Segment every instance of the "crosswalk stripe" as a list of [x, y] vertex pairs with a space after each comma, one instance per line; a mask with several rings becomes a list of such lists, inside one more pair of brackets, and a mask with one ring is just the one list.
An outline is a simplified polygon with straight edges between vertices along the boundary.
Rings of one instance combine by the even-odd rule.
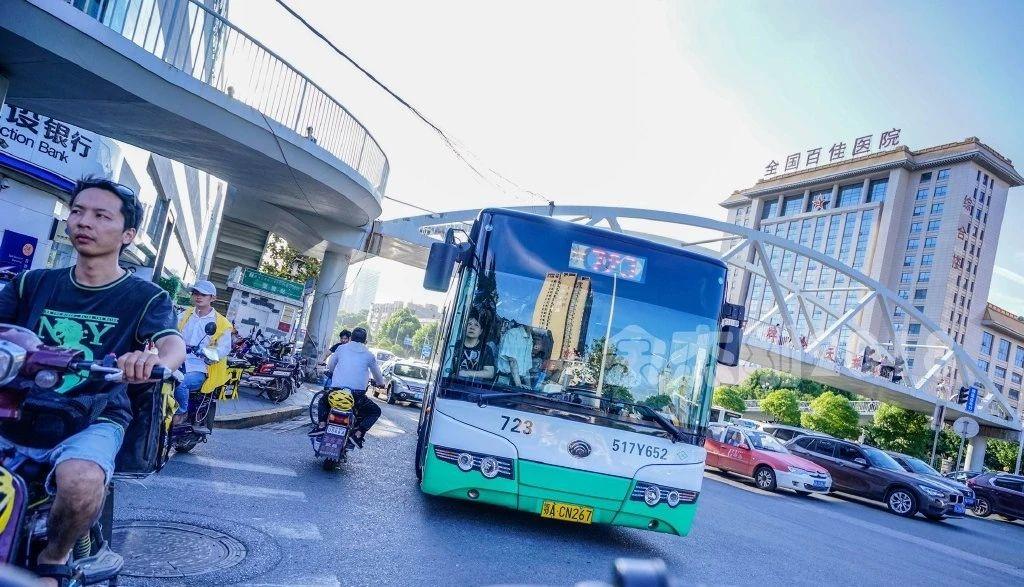
[[294, 582], [282, 583], [244, 583], [236, 584], [236, 587], [341, 587], [341, 581], [335, 576], [321, 576], [317, 577], [296, 578]]
[[229, 461], [200, 455], [186, 454], [176, 454], [170, 462], [197, 466], [201, 466], [227, 469], [292, 477], [297, 477], [298, 473], [291, 469], [238, 461]]
[[304, 492], [277, 489], [218, 481], [200, 480], [191, 478], [170, 476], [158, 474], [153, 476], [140, 484], [145, 487], [170, 488], [188, 491], [207, 490], [220, 493], [246, 497], [297, 500], [306, 501], [306, 496]]

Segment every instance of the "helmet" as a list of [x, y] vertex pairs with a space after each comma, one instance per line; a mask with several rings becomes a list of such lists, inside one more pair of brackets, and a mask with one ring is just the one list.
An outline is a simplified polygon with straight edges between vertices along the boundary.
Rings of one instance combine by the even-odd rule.
[[335, 409], [343, 411], [352, 411], [354, 407], [354, 398], [350, 391], [344, 389], [331, 391], [328, 395], [328, 403], [332, 409]]

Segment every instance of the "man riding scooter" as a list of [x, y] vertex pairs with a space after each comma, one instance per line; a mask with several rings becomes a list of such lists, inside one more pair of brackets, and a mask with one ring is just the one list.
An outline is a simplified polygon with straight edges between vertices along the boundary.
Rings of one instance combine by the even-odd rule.
[[[134, 276], [119, 265], [120, 252], [134, 240], [144, 211], [131, 188], [103, 179], [88, 178], [78, 182], [71, 196], [67, 233], [79, 257], [72, 268], [26, 271], [0, 291], [0, 321], [31, 329], [46, 344], [81, 351], [85, 360], [100, 360], [112, 354], [117, 357], [117, 366], [124, 371], [124, 383], [91, 383], [87, 375], [67, 376], [59, 387], [34, 394], [23, 403], [20, 419], [0, 425], [0, 449], [6, 462], [32, 460], [54, 467], [45, 482], [47, 491], [56, 496], [47, 521], [47, 543], [32, 569], [46, 585], [66, 586], [77, 571], [67, 564], [74, 543], [88, 532], [100, 513], [126, 429], [133, 418], [126, 384], [148, 382], [156, 365], [176, 370], [185, 359], [185, 346], [176, 328], [170, 296], [157, 285]], [[148, 342], [155, 346], [157, 354], [144, 351]], [[79, 393], [88, 384], [88, 393]]]
[[[174, 425], [182, 424], [188, 412], [189, 395], [193, 391], [200, 390], [203, 394], [211, 392], [229, 381], [227, 358], [231, 350], [231, 333], [233, 328], [230, 322], [211, 306], [216, 297], [216, 288], [210, 281], [200, 280], [192, 287], [191, 296], [193, 307], [185, 310], [179, 319], [178, 326], [186, 345], [188, 352], [186, 357], [184, 378], [175, 390], [175, 399], [178, 405], [178, 409], [174, 417]], [[209, 365], [201, 353], [203, 348], [216, 349], [217, 361]], [[213, 335], [206, 334], [206, 326], [212, 322], [216, 329]]]
[[[375, 356], [366, 348], [367, 332], [362, 328], [355, 328], [352, 332], [350, 342], [338, 346], [328, 361], [332, 389], [347, 389], [351, 391], [355, 400], [356, 415], [356, 428], [351, 438], [358, 447], [363, 448], [365, 435], [381, 414], [381, 409], [371, 400], [367, 398], [366, 389], [368, 379], [372, 374], [374, 385], [383, 386], [384, 381]], [[329, 394], [324, 394], [319, 403], [318, 426], [310, 435], [321, 434], [326, 427]]]

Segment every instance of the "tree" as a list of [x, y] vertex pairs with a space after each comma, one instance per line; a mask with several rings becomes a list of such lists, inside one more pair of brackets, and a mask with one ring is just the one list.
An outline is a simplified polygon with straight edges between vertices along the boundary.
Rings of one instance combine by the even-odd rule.
[[713, 405], [739, 412], [743, 412], [746, 408], [743, 397], [738, 389], [734, 386], [721, 386], [714, 391], [713, 396]]
[[760, 403], [762, 411], [770, 416], [776, 422], [788, 425], [799, 425], [801, 421], [799, 407], [799, 401], [795, 390], [781, 389], [769, 393]]
[[368, 317], [368, 310], [362, 310], [356, 313], [340, 312], [336, 318], [334, 327], [335, 329], [335, 334], [346, 329], [351, 331], [358, 327], [368, 328], [366, 325]]
[[874, 415], [873, 423], [867, 427], [867, 431], [875, 445], [884, 450], [889, 450], [899, 452], [920, 458], [927, 461], [930, 457], [931, 447], [934, 437], [934, 432], [929, 425], [929, 419], [927, 415], [900, 407], [882, 403]]
[[380, 342], [387, 342], [399, 347], [405, 347], [405, 338], [410, 337], [419, 329], [421, 325], [419, 321], [408, 308], [401, 308], [387, 317], [381, 325], [377, 336]]
[[830, 391], [824, 393], [810, 402], [810, 412], [801, 413], [801, 420], [803, 427], [825, 433], [840, 438], [852, 439], [857, 437], [860, 431], [857, 412], [852, 406], [848, 398]]
[[1015, 466], [1019, 448], [1019, 444], [996, 439], [989, 439], [987, 442], [986, 452], [984, 462], [985, 466], [995, 470], [1008, 471], [1013, 471]]
[[[310, 278], [315, 278], [319, 275], [322, 262], [314, 258], [302, 255], [298, 250], [291, 247], [283, 238], [271, 233], [268, 239], [266, 248], [259, 269], [262, 272], [282, 278], [304, 283]], [[340, 290], [345, 284], [338, 283], [335, 288]]]
[[412, 335], [413, 341], [412, 349], [414, 357], [420, 354], [425, 344], [429, 346], [433, 349], [435, 347], [438, 330], [438, 322], [431, 322], [426, 324], [422, 324], [418, 330]]

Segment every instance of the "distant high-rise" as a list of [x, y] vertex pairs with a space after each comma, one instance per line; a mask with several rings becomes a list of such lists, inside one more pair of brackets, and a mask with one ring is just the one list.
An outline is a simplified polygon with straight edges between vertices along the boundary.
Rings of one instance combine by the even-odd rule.
[[551, 333], [553, 340], [553, 356], [563, 358], [575, 352], [581, 352], [592, 298], [590, 278], [580, 276], [574, 273], [548, 273], [534, 309], [533, 326], [547, 328]]
[[356, 313], [365, 310], [369, 310], [376, 297], [380, 278], [380, 272], [373, 269], [359, 269], [359, 274], [343, 295], [341, 306], [341, 311], [348, 313]]

